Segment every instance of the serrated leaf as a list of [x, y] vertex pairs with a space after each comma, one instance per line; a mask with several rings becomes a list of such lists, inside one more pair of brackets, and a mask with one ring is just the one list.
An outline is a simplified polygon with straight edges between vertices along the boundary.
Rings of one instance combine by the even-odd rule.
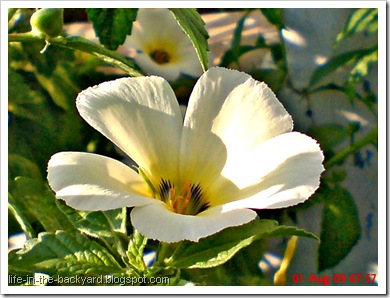
[[78, 230], [90, 236], [103, 239], [109, 243], [114, 243], [115, 237], [115, 232], [126, 234], [126, 208], [121, 208], [113, 210], [105, 211], [86, 211], [76, 210], [72, 208], [67, 206], [64, 202], [60, 200], [56, 200], [56, 203], [59, 209], [65, 214]]
[[147, 238], [142, 235], [138, 231], [134, 230], [133, 234], [131, 235], [130, 240], [128, 245], [127, 256], [131, 265], [135, 267], [139, 272], [143, 272], [146, 270], [146, 266], [143, 260], [143, 255], [144, 249], [147, 243]]
[[207, 40], [209, 37], [207, 30], [205, 28], [205, 24], [196, 9], [184, 8], [174, 8], [170, 9], [178, 23], [183, 30], [191, 41], [195, 49], [199, 59], [201, 65], [203, 70], [206, 71], [208, 68], [208, 55], [207, 57], [208, 45]]
[[312, 75], [309, 85], [311, 88], [321, 80], [339, 68], [345, 65], [351, 61], [356, 59], [357, 60], [366, 55], [371, 53], [376, 47], [372, 48], [355, 50], [346, 52], [338, 55], [332, 58], [328, 61], [316, 69]]
[[361, 8], [356, 10], [355, 10], [346, 23], [342, 31], [338, 34], [337, 39], [337, 46], [348, 37], [356, 33], [362, 32], [373, 33], [378, 30], [378, 8]]
[[136, 20], [137, 14], [138, 9], [134, 8], [88, 8], [87, 10], [88, 18], [93, 24], [96, 35], [99, 39], [100, 43], [104, 45], [107, 49], [111, 50], [115, 50], [121, 45], [125, 42], [127, 35], [131, 34], [133, 22]]
[[249, 245], [257, 239], [278, 236], [294, 235], [307, 237], [317, 239], [314, 235], [294, 227], [278, 226], [278, 222], [271, 220], [259, 220], [257, 219], [247, 224], [237, 227], [228, 228], [219, 233], [202, 239], [196, 243], [188, 241], [182, 241], [171, 257], [166, 261], [167, 265], [179, 268], [208, 268], [220, 265], [232, 258], [239, 250]]
[[18, 209], [22, 211], [25, 216], [32, 216], [41, 223], [43, 227], [46, 231], [65, 230], [74, 230], [73, 226], [68, 219], [57, 207], [55, 201], [56, 200], [52, 192], [42, 180], [25, 177], [17, 177], [15, 180], [10, 182], [9, 191], [13, 198], [14, 202]]
[[345, 258], [361, 237], [361, 229], [357, 207], [351, 194], [346, 190], [340, 187], [337, 187], [328, 191], [326, 198], [325, 205], [322, 216], [321, 231], [318, 259], [318, 270], [321, 271], [336, 266], [339, 262]]
[[48, 232], [40, 233], [37, 238], [32, 239], [27, 242], [25, 248], [10, 252], [8, 257], [9, 271], [12, 273], [33, 273], [37, 272], [44, 273], [51, 275], [66, 276], [83, 275], [94, 276], [110, 274], [121, 274], [124, 270], [107, 250], [96, 242], [79, 233], [72, 233], [64, 231], [58, 231], [54, 232]]

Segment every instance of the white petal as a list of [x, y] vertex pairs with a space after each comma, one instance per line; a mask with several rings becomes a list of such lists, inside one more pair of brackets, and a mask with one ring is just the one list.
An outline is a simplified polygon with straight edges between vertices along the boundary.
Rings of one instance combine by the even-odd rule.
[[[106, 82], [94, 87], [89, 88], [80, 93], [77, 99], [77, 107], [82, 117], [93, 127], [107, 137], [135, 161], [151, 178], [156, 177], [174, 179], [177, 174], [179, 146], [182, 127], [182, 118], [178, 103], [171, 87], [164, 79], [157, 77], [140, 77], [138, 78], [124, 78]], [[161, 181], [151, 181], [157, 184]]]
[[198, 81], [191, 95], [185, 119], [180, 153], [181, 161], [181, 172], [188, 176], [191, 180], [202, 179], [201, 184], [205, 188], [214, 183], [228, 159], [238, 160], [256, 145], [274, 136], [292, 129], [292, 122], [291, 118], [272, 92], [265, 84], [253, 80], [249, 75], [233, 70], [215, 67], [208, 70]]
[[151, 194], [144, 180], [133, 170], [116, 160], [95, 154], [74, 152], [61, 152], [52, 156], [48, 164], [48, 181], [51, 187], [56, 193], [56, 197], [63, 200], [70, 206], [80, 210], [108, 210], [123, 207], [136, 206], [158, 202], [151, 198]]
[[[305, 135], [295, 132], [291, 132], [273, 138], [263, 143], [245, 156], [243, 156], [239, 164], [228, 164], [222, 173], [226, 179], [215, 182], [219, 189], [215, 188], [213, 196], [222, 199], [214, 201], [214, 204], [224, 204], [223, 199], [225, 201], [235, 201], [224, 205], [224, 210], [232, 210], [238, 208], [253, 208], [257, 209], [270, 208], [281, 208], [291, 206], [302, 202], [308, 199], [319, 186], [320, 180], [320, 176], [324, 169], [322, 163], [324, 158], [321, 150], [316, 141]], [[226, 195], [222, 198], [222, 194]]]
[[[137, 19], [134, 25], [132, 33], [127, 40], [132, 39], [137, 40], [138, 45], [151, 45], [157, 43], [161, 40], [172, 41], [173, 44], [179, 47], [183, 45], [189, 45], [191, 44], [189, 39], [178, 24], [170, 10], [165, 8], [152, 9], [146, 8], [148, 9], [139, 9], [137, 15]], [[138, 50], [143, 50], [143, 48], [138, 48]]]
[[214, 234], [228, 227], [237, 226], [244, 224], [252, 220], [257, 216], [255, 212], [248, 209], [234, 210], [230, 212], [223, 213], [219, 207], [209, 209], [195, 216], [177, 214], [172, 212], [167, 209], [165, 204], [159, 204], [149, 205], [134, 208], [131, 213], [131, 219], [132, 223], [137, 230], [148, 238], [168, 242], [176, 242], [184, 240], [197, 241], [201, 238]]

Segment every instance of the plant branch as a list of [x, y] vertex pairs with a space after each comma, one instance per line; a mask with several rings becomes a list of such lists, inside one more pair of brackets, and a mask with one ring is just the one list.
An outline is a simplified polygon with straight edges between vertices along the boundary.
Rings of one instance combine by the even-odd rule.
[[130, 75], [134, 77], [144, 75], [139, 71], [137, 70], [135, 64], [131, 60], [127, 59], [121, 55], [114, 51], [109, 50], [100, 45], [90, 41], [89, 40], [79, 36], [67, 36], [65, 37], [61, 36], [53, 38], [45, 39], [44, 37], [35, 35], [30, 32], [26, 33], [8, 34], [8, 42], [27, 42], [46, 41], [48, 44], [72, 49], [77, 50], [91, 54], [99, 58], [105, 62], [110, 64], [124, 71]]
[[334, 156], [327, 161], [324, 165], [327, 170], [337, 164], [343, 161], [351, 154], [355, 152], [365, 146], [371, 143], [376, 143], [378, 139], [378, 126], [375, 126], [367, 135], [353, 144], [349, 147], [339, 152]]

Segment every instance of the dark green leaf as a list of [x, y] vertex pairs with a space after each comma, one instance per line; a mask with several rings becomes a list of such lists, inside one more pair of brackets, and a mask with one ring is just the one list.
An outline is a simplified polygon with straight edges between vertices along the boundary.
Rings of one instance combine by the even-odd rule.
[[38, 272], [52, 275], [65, 276], [83, 275], [96, 276], [110, 274], [121, 274], [124, 270], [118, 263], [113, 256], [109, 254], [107, 250], [94, 241], [89, 240], [86, 236], [79, 233], [60, 231], [48, 232], [40, 233], [37, 238], [32, 239], [27, 242], [25, 248], [10, 252], [8, 257], [9, 265], [9, 272], [14, 273], [34, 273]]
[[355, 10], [346, 23], [342, 31], [338, 34], [337, 39], [337, 46], [344, 40], [348, 37], [356, 33], [362, 32], [367, 33], [375, 33], [378, 29], [378, 8], [361, 8], [356, 10]]
[[320, 242], [318, 258], [318, 266], [319, 271], [334, 267], [336, 265], [345, 258], [361, 237], [361, 229], [357, 207], [351, 194], [341, 187], [335, 187], [334, 189], [330, 189], [325, 199], [325, 205], [322, 217]]
[[65, 110], [69, 110], [75, 106], [75, 100], [80, 89], [71, 79], [67, 70], [61, 66], [57, 66], [55, 70], [48, 76], [35, 71], [35, 75], [37, 80], [43, 88], [47, 91], [54, 103]]
[[23, 118], [27, 118], [31, 120], [38, 120], [39, 117], [31, 108], [43, 102], [43, 97], [40, 93], [33, 91], [30, 87], [25, 81], [23, 76], [13, 69], [9, 67], [8, 72], [8, 111]]
[[30, 223], [26, 217], [17, 206], [14, 200], [10, 194], [8, 194], [8, 208], [11, 213], [20, 226], [20, 227], [25, 234], [26, 232], [27, 237], [32, 238], [36, 237], [36, 234]]
[[214, 267], [222, 264], [230, 259], [241, 249], [249, 245], [256, 240], [262, 238], [276, 236], [297, 235], [317, 239], [314, 235], [294, 227], [278, 226], [277, 221], [267, 220], [259, 220], [257, 219], [247, 224], [237, 227], [228, 228], [219, 233], [202, 239], [196, 243], [188, 241], [183, 241], [174, 252], [172, 256], [166, 261], [167, 265], [179, 268], [205, 268]]
[[268, 246], [267, 240], [258, 240], [251, 245], [240, 250], [235, 256], [225, 263], [220, 266], [208, 268], [181, 269], [182, 277], [193, 282], [197, 285], [216, 286], [262, 286], [271, 285], [264, 276], [259, 268], [259, 261], [266, 251]]
[[321, 147], [325, 152], [329, 152], [333, 150], [336, 145], [346, 140], [349, 136], [346, 127], [341, 125], [333, 124], [326, 124], [313, 126], [306, 133], [311, 136], [315, 139], [320, 143]]
[[136, 19], [138, 9], [134, 8], [88, 8], [87, 10], [88, 18], [93, 24], [94, 29], [96, 34], [99, 38], [100, 43], [104, 45], [107, 49], [111, 50], [115, 50], [121, 45], [125, 42], [127, 35], [130, 35], [131, 33], [133, 23]]
[[231, 63], [235, 62], [237, 63], [240, 56], [248, 52], [256, 49], [257, 47], [249, 45], [245, 45], [241, 46], [238, 46], [235, 50], [231, 49], [227, 50], [224, 54], [221, 59], [220, 66], [224, 67], [228, 67]]
[[23, 176], [31, 178], [35, 178], [39, 179], [42, 178], [41, 175], [40, 171], [37, 165], [33, 162], [28, 159], [23, 157], [19, 155], [10, 153], [8, 156], [8, 180], [11, 181], [15, 179], [15, 178], [19, 176]]
[[280, 8], [263, 8], [261, 9], [260, 9], [262, 13], [270, 23], [274, 25], [279, 29], [283, 28], [284, 27], [283, 20], [283, 10]]
[[203, 70], [206, 71], [208, 68], [208, 55], [207, 57], [208, 45], [207, 40], [209, 37], [207, 30], [206, 31], [204, 22], [200, 16], [196, 9], [182, 8], [175, 8], [171, 10], [178, 23], [191, 41], [195, 49], [197, 54]]
[[336, 70], [341, 67], [346, 65], [349, 62], [353, 60], [358, 59], [372, 53], [378, 47], [374, 47], [374, 48], [354, 50], [340, 54], [332, 58], [327, 62], [316, 69], [313, 74], [311, 78], [309, 86], [311, 88], [322, 79]]
[[241, 47], [240, 48], [242, 32], [244, 28], [244, 24], [247, 16], [248, 16], [248, 13], [245, 13], [238, 22], [234, 31], [234, 33], [231, 48], [230, 48], [232, 55], [233, 61], [231, 62], [235, 62], [238, 63], [239, 56], [242, 54]]
[[55, 201], [56, 200], [52, 192], [42, 180], [25, 177], [17, 177], [13, 182], [12, 180], [9, 186], [9, 191], [13, 198], [15, 206], [22, 211], [25, 216], [32, 216], [41, 223], [46, 231], [53, 231], [61, 229], [64, 230], [74, 230], [73, 226], [68, 219], [57, 207]]

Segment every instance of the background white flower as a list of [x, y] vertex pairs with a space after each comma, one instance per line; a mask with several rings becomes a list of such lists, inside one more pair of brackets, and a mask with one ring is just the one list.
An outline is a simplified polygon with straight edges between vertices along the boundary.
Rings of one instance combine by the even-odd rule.
[[132, 207], [131, 220], [136, 229], [147, 237], [167, 242], [177, 242], [185, 239], [195, 241], [229, 227], [246, 223], [256, 218], [256, 213], [250, 209], [281, 208], [297, 204], [309, 198], [319, 186], [319, 178], [322, 171], [323, 154], [316, 141], [301, 133], [291, 132], [293, 125], [291, 117], [267, 86], [238, 71], [221, 68], [210, 68], [198, 81], [193, 90], [183, 123], [180, 108], [170, 85], [161, 77], [124, 78], [104, 83], [81, 92], [77, 100], [77, 107], [82, 117], [92, 126], [108, 138], [133, 159], [139, 165], [139, 173], [114, 159], [88, 153], [64, 152], [53, 155], [48, 166], [48, 180], [57, 197], [72, 207], [83, 210], [105, 210], [128, 206]]
[[191, 42], [176, 21], [171, 11], [165, 8], [152, 9], [150, 8], [138, 9], [137, 19], [133, 26], [132, 33], [125, 41], [124, 48], [134, 48], [137, 52], [135, 59], [136, 63], [148, 74], [158, 75], [170, 81], [174, 81], [182, 74], [198, 77], [202, 74], [202, 69], [195, 50]]

